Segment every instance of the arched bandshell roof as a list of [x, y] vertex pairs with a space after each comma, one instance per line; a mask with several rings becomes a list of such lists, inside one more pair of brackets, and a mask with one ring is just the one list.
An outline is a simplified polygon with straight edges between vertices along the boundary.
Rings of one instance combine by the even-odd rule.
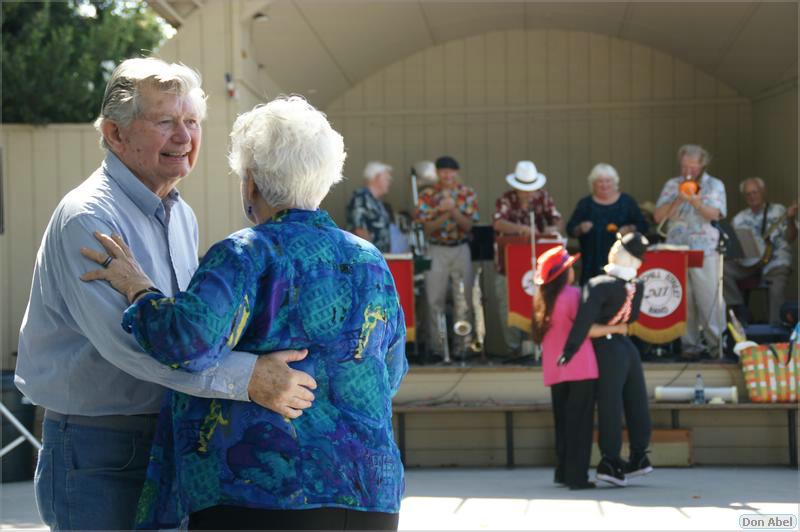
[[[378, 70], [420, 50], [455, 39], [505, 29], [565, 29], [604, 34], [649, 46], [681, 59], [731, 86], [742, 96], [753, 98], [784, 83], [795, 83], [797, 76], [798, 3], [792, 2], [707, 2], [549, 3], [533, 1], [493, 2], [435, 0], [249, 0], [241, 11], [244, 24], [251, 24], [252, 43], [249, 52], [275, 82], [288, 92], [298, 92], [310, 95], [316, 104], [324, 108], [337, 96]], [[197, 9], [203, 9], [205, 0], [149, 0], [152, 7], [176, 26]], [[251, 18], [257, 13], [267, 14], [268, 20], [259, 23]]]

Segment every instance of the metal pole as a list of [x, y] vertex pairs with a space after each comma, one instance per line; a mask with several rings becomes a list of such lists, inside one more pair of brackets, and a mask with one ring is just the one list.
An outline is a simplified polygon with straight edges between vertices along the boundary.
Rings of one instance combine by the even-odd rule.
[[[41, 450], [42, 446], [40, 442], [29, 432], [5, 406], [1, 401], [0, 403], [0, 414], [7, 417], [8, 419], [14, 426], [37, 450]], [[17, 445], [16, 440], [6, 447], [13, 447]], [[4, 447], [3, 455], [6, 452]]]
[[[535, 309], [535, 298], [537, 290], [537, 286], [534, 281], [537, 267], [536, 244], [536, 235], [535, 212], [531, 205], [529, 212], [530, 224], [531, 254], [531, 264], [532, 280], [533, 284], [531, 297], [532, 309]], [[534, 353], [525, 353], [525, 355], [533, 355], [534, 360], [538, 361], [540, 351], [534, 348]]]
[[718, 348], [718, 357], [721, 361], [724, 355], [723, 348], [723, 333], [725, 330], [725, 307], [723, 287], [724, 279], [724, 269], [725, 251], [724, 248], [720, 254], [719, 252], [718, 276], [718, 285], [717, 289], [718, 293], [718, 299], [717, 303], [718, 307], [714, 317], [719, 321], [719, 315], [722, 314], [722, 323], [717, 323], [719, 327]]

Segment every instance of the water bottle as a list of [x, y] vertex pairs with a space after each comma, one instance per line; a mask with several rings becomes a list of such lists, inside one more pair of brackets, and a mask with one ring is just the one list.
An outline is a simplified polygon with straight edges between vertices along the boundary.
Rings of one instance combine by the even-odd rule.
[[692, 402], [694, 404], [705, 404], [705, 399], [704, 384], [702, 376], [699, 372], [696, 376], [696, 380], [694, 390], [694, 398]]

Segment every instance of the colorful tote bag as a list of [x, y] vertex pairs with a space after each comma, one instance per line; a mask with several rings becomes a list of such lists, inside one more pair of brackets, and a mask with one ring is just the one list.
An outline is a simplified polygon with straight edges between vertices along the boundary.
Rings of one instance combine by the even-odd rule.
[[768, 403], [797, 402], [797, 394], [798, 378], [800, 374], [798, 360], [798, 348], [797, 339], [794, 335], [789, 343], [780, 343], [764, 345], [758, 345], [746, 348], [740, 353], [740, 360], [749, 397], [751, 402]]

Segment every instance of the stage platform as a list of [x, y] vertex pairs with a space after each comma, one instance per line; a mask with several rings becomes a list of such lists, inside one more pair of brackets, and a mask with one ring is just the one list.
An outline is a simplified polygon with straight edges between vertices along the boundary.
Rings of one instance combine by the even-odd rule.
[[[509, 451], [507, 444], [509, 429], [513, 432], [512, 451], [515, 465], [526, 466], [551, 465], [554, 459], [552, 414], [547, 406], [550, 401], [549, 389], [542, 384], [541, 366], [471, 363], [435, 366], [412, 366], [394, 400], [395, 412], [395, 432], [404, 436], [403, 444], [407, 467], [507, 466]], [[660, 466], [713, 465], [787, 465], [791, 462], [789, 450], [792, 444], [787, 432], [793, 432], [797, 441], [796, 417], [797, 409], [764, 407], [748, 404], [741, 408], [698, 407], [680, 411], [677, 428], [674, 409], [651, 406], [653, 426], [657, 433], [654, 439], [654, 458], [662, 457]], [[742, 373], [737, 364], [712, 361], [703, 363], [644, 363], [645, 375], [651, 401], [656, 386], [693, 386], [697, 373], [701, 374], [707, 387], [737, 387], [739, 404], [748, 403]], [[507, 410], [496, 405], [520, 405], [509, 421]], [[448, 405], [445, 409], [417, 408], [431, 405]], [[675, 445], [678, 440], [684, 441], [680, 449]], [[658, 449], [662, 445], [671, 445], [669, 449]]]

